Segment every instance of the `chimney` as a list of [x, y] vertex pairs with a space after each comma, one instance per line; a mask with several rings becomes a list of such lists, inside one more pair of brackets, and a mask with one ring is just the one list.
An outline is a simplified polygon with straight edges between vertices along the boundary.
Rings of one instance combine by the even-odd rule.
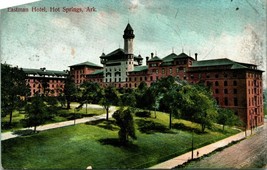
[[151, 53], [151, 60], [153, 57], [154, 53]]
[[197, 58], [198, 54], [196, 52], [195, 54], [195, 59], [197, 62]]
[[146, 66], [149, 59], [148, 55], [146, 58]]

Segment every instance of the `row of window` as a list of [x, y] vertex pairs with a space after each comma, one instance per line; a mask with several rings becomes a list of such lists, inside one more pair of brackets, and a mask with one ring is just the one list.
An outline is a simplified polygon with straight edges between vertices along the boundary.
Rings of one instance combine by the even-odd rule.
[[[224, 94], [228, 94], [229, 90], [228, 92], [228, 89], [224, 89], [223, 92]], [[215, 94], [219, 94], [219, 89], [216, 88], [215, 90]], [[233, 94], [237, 94], [237, 89], [233, 89]]]
[[262, 82], [260, 80], [260, 82], [256, 80], [251, 80], [253, 81], [248, 80], [248, 86], [256, 86], [256, 87], [260, 86], [261, 87], [262, 86]]
[[255, 96], [253, 97], [248, 97], [249, 102], [249, 106], [262, 105], [263, 105], [263, 102], [262, 97], [259, 97]]
[[[228, 97], [225, 97], [223, 101], [223, 103], [220, 103], [218, 96], [216, 99], [218, 105], [230, 106], [229, 105], [229, 101]], [[238, 106], [238, 101], [237, 97], [235, 97], [233, 98], [234, 104], [233, 102], [234, 106]]]
[[[228, 81], [224, 81], [224, 86], [228, 86]], [[237, 86], [237, 81], [233, 81], [233, 86]], [[219, 82], [217, 81], [215, 81], [215, 86], [219, 86]]]

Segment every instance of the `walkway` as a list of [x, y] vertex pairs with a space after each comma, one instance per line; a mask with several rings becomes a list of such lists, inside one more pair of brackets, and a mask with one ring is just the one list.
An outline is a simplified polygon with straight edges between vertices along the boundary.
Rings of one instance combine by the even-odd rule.
[[[90, 121], [101, 120], [99, 119], [104, 119], [106, 118], [106, 114], [102, 114], [102, 115], [91, 117], [87, 117], [79, 119], [67, 121], [56, 123], [44, 125], [38, 126], [37, 129], [39, 131], [43, 131], [51, 129], [63, 127], [72, 125], [77, 124], [85, 123]], [[18, 135], [13, 132], [4, 132], [6, 133], [1, 133], [1, 141], [13, 138], [20, 136], [21, 135]], [[113, 117], [112, 116], [116, 109], [114, 106], [111, 106], [109, 112], [109, 117]], [[88, 104], [88, 108], [102, 108], [102, 107], [98, 105]], [[29, 129], [33, 130], [33, 127], [29, 128], [18, 129], [21, 130], [29, 130]]]
[[[231, 142], [240, 140], [246, 138], [246, 134], [249, 136], [251, 135], [251, 131], [247, 129], [247, 133], [244, 132], [244, 131], [237, 134], [224, 139], [219, 141], [195, 150], [194, 151], [194, 158], [196, 158], [197, 156], [197, 150], [199, 154], [198, 157], [200, 157], [204, 155], [208, 154], [219, 148], [226, 146], [231, 143]], [[167, 161], [161, 163], [153, 166], [148, 169], [171, 169], [176, 167], [179, 165], [181, 165], [191, 159], [191, 156], [192, 152], [188, 152], [184, 154], [176, 157]], [[258, 130], [262, 130], [263, 128], [263, 126], [259, 127], [258, 126]], [[256, 130], [252, 132], [255, 133], [256, 131]]]

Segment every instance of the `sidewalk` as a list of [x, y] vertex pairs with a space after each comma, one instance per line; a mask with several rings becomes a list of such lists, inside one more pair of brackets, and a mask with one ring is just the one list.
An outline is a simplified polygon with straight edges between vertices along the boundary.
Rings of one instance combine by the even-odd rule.
[[[39, 131], [43, 131], [51, 129], [63, 127], [72, 125], [77, 124], [85, 123], [89, 121], [93, 121], [101, 119], [105, 119], [106, 118], [106, 114], [102, 114], [102, 115], [92, 117], [88, 117], [74, 120], [67, 121], [56, 123], [44, 125], [38, 126], [37, 129]], [[13, 138], [20, 136], [21, 135], [14, 134], [14, 132], [4, 132], [6, 133], [1, 133], [1, 141]], [[112, 116], [115, 111], [115, 107], [111, 105], [109, 113], [109, 117], [113, 117]], [[34, 129], [32, 126], [31, 128], [27, 128], [19, 129], [20, 130], [29, 130], [29, 129], [33, 130]], [[99, 107], [96, 105], [92, 105], [93, 108]]]
[[[247, 129], [247, 133], [244, 131], [237, 134], [224, 139], [206, 146], [202, 147], [203, 148], [194, 149], [194, 154], [193, 152], [194, 158], [197, 158], [197, 152], [199, 153], [198, 157], [208, 154], [219, 148], [226, 146], [231, 143], [231, 142], [240, 140], [246, 138], [246, 134], [247, 134], [247, 137], [251, 135], [251, 131]], [[184, 154], [176, 157], [174, 158], [158, 164], [151, 167], [148, 169], [170, 169], [174, 168], [179, 165], [181, 165], [191, 159], [192, 155], [192, 152], [188, 152]], [[252, 134], [256, 133], [259, 130], [264, 127], [260, 127], [256, 130], [254, 130]]]

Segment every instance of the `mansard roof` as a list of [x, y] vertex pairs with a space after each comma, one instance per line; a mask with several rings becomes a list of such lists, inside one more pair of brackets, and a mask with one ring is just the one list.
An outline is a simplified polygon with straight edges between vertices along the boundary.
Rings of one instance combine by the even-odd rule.
[[148, 70], [148, 66], [146, 65], [144, 66], [135, 66], [133, 71], [130, 72], [139, 72]]
[[244, 63], [237, 62], [229, 59], [227, 58], [222, 58], [220, 59], [203, 60], [197, 61], [193, 61], [192, 68], [203, 67], [207, 67], [224, 66], [229, 66], [230, 69], [251, 69], [259, 71], [262, 71], [257, 69], [256, 65], [252, 64]]
[[103, 55], [99, 57], [102, 58], [109, 58], [113, 56], [124, 55], [125, 55], [125, 53], [123, 49], [119, 48], [106, 55]]
[[174, 53], [172, 53], [168, 55], [162, 59], [164, 63], [165, 62], [173, 61], [174, 58], [178, 57], [178, 55]]
[[157, 56], [154, 57], [148, 60], [149, 61], [162, 61], [162, 59], [161, 59]]
[[70, 67], [84, 66], [94, 67], [98, 68], [102, 68], [102, 67], [91, 62], [87, 61], [82, 63], [81, 63], [69, 66]]
[[65, 71], [57, 71], [53, 70], [39, 69], [23, 68], [22, 69], [26, 74], [30, 74], [43, 76], [47, 75], [48, 76], [66, 76], [69, 74]]
[[102, 70], [97, 70], [92, 73], [89, 75], [94, 75], [103, 74], [104, 71]]

